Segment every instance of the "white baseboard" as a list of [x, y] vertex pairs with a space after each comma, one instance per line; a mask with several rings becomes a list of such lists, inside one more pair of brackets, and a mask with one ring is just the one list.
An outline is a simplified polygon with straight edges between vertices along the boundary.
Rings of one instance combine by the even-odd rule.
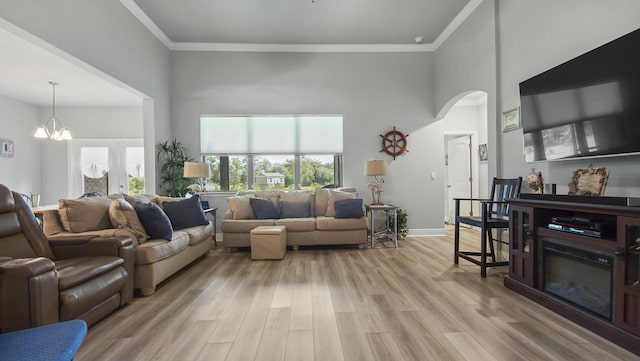
[[446, 236], [446, 230], [443, 228], [434, 228], [432, 229], [409, 229], [408, 234], [408, 236]]

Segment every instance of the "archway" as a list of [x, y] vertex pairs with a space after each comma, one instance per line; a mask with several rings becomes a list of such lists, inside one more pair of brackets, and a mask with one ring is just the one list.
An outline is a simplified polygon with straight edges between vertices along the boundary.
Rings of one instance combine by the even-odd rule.
[[[486, 197], [488, 192], [488, 155], [486, 150], [488, 121], [488, 93], [481, 91], [469, 91], [458, 94], [446, 104], [438, 115], [438, 119], [443, 122], [444, 149], [446, 162], [446, 166], [444, 186], [444, 223], [452, 223], [455, 209], [453, 198]], [[469, 214], [478, 214], [479, 210], [476, 204], [475, 208], [470, 208], [463, 211]]]

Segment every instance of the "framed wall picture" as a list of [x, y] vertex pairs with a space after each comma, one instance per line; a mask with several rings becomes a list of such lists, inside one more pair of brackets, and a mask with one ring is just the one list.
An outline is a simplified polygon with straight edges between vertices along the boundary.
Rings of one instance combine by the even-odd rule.
[[502, 117], [502, 128], [503, 132], [515, 130], [521, 128], [520, 115], [520, 107], [503, 112]]
[[488, 148], [486, 142], [485, 144], [481, 144], [480, 143], [478, 153], [479, 151], [479, 160], [482, 161], [488, 161]]
[[14, 155], [14, 142], [10, 140], [6, 139], [0, 139], [0, 156], [5, 157], [13, 157]]

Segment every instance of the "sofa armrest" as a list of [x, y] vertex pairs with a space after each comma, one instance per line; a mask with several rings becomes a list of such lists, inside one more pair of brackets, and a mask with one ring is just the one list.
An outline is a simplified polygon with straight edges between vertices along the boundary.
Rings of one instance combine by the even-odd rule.
[[134, 266], [135, 259], [134, 250], [134, 242], [132, 236], [96, 237], [83, 239], [79, 234], [69, 234], [65, 237], [60, 236], [54, 238], [50, 238], [49, 242], [57, 259], [61, 259], [96, 256], [108, 256], [119, 257], [124, 260], [124, 268], [128, 275], [126, 287], [121, 299], [121, 305], [123, 305], [133, 298], [133, 288]]
[[13, 259], [0, 263], [0, 333], [23, 329], [58, 322], [58, 281], [54, 262], [46, 258], [41, 257], [37, 258]]

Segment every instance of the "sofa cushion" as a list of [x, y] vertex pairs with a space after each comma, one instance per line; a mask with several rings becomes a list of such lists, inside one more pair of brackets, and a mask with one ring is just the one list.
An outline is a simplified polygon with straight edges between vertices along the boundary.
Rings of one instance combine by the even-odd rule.
[[300, 217], [304, 217], [315, 216], [315, 195], [314, 191], [304, 190], [293, 190], [289, 191], [279, 191], [280, 201], [280, 208], [281, 218], [286, 218], [283, 214], [283, 202], [298, 203], [306, 203], [308, 207], [307, 216], [300, 215]]
[[139, 202], [146, 203], [154, 202], [158, 195], [154, 194], [137, 194], [133, 195], [125, 194], [124, 197], [132, 206], [136, 206], [134, 205]]
[[322, 217], [316, 217], [316, 226], [318, 230], [325, 231], [353, 230], [367, 229], [367, 217], [357, 218], [344, 218]]
[[111, 222], [109, 216], [109, 207], [112, 201], [105, 197], [88, 197], [79, 199], [63, 199], [59, 200], [59, 206], [58, 210], [63, 227], [66, 231], [76, 233], [94, 230], [112, 228]]
[[191, 197], [173, 201], [168, 201], [163, 203], [163, 209], [169, 219], [174, 230], [177, 230], [202, 225], [206, 225], [209, 223], [204, 213], [200, 201], [199, 196], [197, 194]]
[[[214, 223], [210, 223], [205, 226], [198, 226], [186, 228], [181, 229], [179, 232], [188, 234], [189, 239], [189, 247], [200, 243], [204, 241], [211, 241], [214, 229], [213, 224]], [[174, 239], [175, 237], [175, 232], [174, 233]]]
[[173, 232], [173, 239], [169, 241], [162, 239], [151, 239], [135, 248], [135, 264], [151, 264], [174, 255], [188, 247], [189, 241], [189, 237], [185, 232], [179, 231]]
[[254, 219], [253, 212], [251, 208], [249, 198], [255, 198], [255, 195], [251, 194], [247, 194], [249, 195], [230, 197], [226, 198], [227, 203], [232, 213], [232, 219], [236, 220], [245, 219]]
[[135, 204], [134, 208], [140, 220], [140, 221], [149, 237], [153, 239], [163, 239], [168, 241], [172, 240], [173, 231], [171, 223], [168, 217], [158, 205], [154, 203], [145, 203], [139, 202]]
[[320, 188], [315, 190], [315, 211], [314, 215], [318, 216], [319, 215], [324, 215], [326, 214], [329, 197], [329, 189]]
[[279, 199], [280, 201], [279, 191], [275, 190], [239, 190], [236, 194], [236, 196], [251, 195], [257, 198], [265, 198], [270, 200], [275, 205], [276, 209], [280, 209]]
[[283, 218], [305, 218], [311, 216], [310, 209], [310, 203], [306, 202], [291, 202], [282, 200], [280, 203], [281, 208], [280, 211], [280, 216]]
[[327, 206], [327, 211], [325, 215], [328, 217], [335, 217], [335, 202], [340, 200], [347, 199], [351, 199], [356, 198], [356, 193], [349, 192], [345, 192], [337, 190], [329, 189], [329, 198]]
[[112, 200], [109, 210], [109, 215], [111, 223], [114, 228], [127, 229], [131, 231], [137, 240], [139, 244], [143, 243], [147, 240], [148, 236], [138, 217], [136, 212], [132, 205], [124, 199], [116, 199]]
[[277, 219], [281, 217], [273, 202], [266, 198], [251, 198], [249, 199], [253, 214], [255, 219]]
[[279, 219], [275, 221], [275, 225], [282, 226], [286, 227], [287, 232], [297, 232], [316, 231], [316, 219], [312, 217], [309, 218], [287, 218]]
[[257, 220], [253, 219], [251, 220], [224, 220], [222, 223], [222, 231], [226, 233], [249, 233], [253, 229], [259, 226], [270, 226], [275, 225], [275, 219], [261, 220]]
[[359, 218], [364, 217], [363, 204], [363, 200], [359, 198], [352, 199], [346, 199], [340, 200], [335, 202], [334, 206], [335, 210], [335, 218]]

